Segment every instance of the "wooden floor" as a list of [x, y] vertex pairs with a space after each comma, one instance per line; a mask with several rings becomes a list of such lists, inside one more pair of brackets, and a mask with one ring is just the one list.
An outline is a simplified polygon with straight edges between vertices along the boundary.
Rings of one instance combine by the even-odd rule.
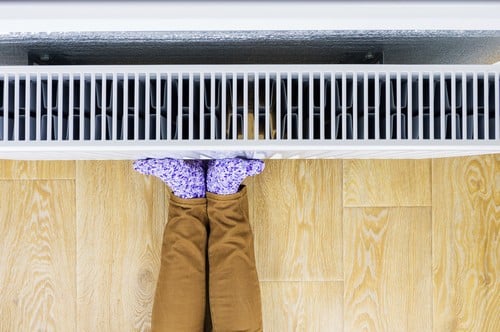
[[[250, 211], [255, 236], [256, 256], [262, 288], [265, 331], [500, 331], [500, 156], [410, 161], [305, 160], [285, 161], [267, 161], [265, 173], [248, 180]], [[161, 181], [132, 172], [131, 162], [22, 162], [0, 161], [0, 331], [149, 331], [152, 302], [159, 266], [161, 242], [168, 207], [165, 187]]]

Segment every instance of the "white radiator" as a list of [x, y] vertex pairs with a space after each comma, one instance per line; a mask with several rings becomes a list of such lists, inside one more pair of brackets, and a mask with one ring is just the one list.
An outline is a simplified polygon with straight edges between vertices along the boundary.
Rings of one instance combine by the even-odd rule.
[[0, 158], [15, 159], [133, 159], [149, 157], [208, 158], [243, 156], [251, 158], [423, 158], [468, 155], [500, 152], [500, 66], [496, 65], [252, 65], [243, 66], [222, 65], [168, 65], [162, 66], [22, 66], [0, 67]]

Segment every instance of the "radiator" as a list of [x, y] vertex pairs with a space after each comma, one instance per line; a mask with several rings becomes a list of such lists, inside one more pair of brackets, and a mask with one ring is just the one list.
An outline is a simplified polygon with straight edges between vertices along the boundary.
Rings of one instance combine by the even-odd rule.
[[0, 67], [0, 159], [135, 159], [148, 157], [213, 158], [240, 156], [251, 158], [422, 158], [473, 155], [500, 152], [500, 65], [243, 65], [146, 65], [142, 66], [18, 66]]

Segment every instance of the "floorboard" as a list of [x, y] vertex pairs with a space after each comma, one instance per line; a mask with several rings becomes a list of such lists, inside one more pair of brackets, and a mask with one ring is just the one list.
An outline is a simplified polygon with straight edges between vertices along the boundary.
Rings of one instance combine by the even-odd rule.
[[431, 160], [345, 160], [343, 163], [344, 180], [343, 195], [343, 205], [346, 207], [380, 207], [403, 206], [431, 206]]
[[75, 179], [75, 161], [24, 161], [0, 160], [0, 179], [8, 180], [29, 179], [37, 180], [48, 179]]
[[144, 176], [132, 170], [131, 163], [127, 161], [114, 162], [82, 161], [77, 163], [77, 231], [77, 305], [78, 329], [84, 331], [141, 331], [149, 329], [152, 305], [159, 268], [162, 233], [166, 221], [164, 213], [166, 204], [163, 183], [156, 179]]
[[75, 267], [76, 263], [75, 244], [75, 191], [74, 181], [69, 180], [57, 181], [36, 180], [38, 181], [0, 181], [0, 197], [2, 198], [0, 212], [0, 286], [0, 331], [74, 331], [76, 319], [75, 305], [76, 301]]
[[289, 331], [320, 332], [343, 331], [342, 302], [343, 282], [261, 282], [262, 293], [264, 328], [265, 331]]
[[433, 161], [433, 221], [432, 236], [433, 240], [434, 320], [435, 331], [500, 331], [500, 155], [480, 157], [442, 159]]
[[342, 174], [341, 161], [331, 160], [303, 160], [273, 161], [266, 161], [266, 168], [263, 173], [255, 178], [250, 191], [251, 218], [255, 235], [255, 247], [259, 274], [262, 281], [323, 281], [342, 280], [342, 217], [341, 192]]
[[344, 213], [344, 331], [430, 331], [432, 324], [432, 282], [431, 259], [431, 208], [420, 207], [414, 208], [399, 207], [395, 208], [346, 208]]

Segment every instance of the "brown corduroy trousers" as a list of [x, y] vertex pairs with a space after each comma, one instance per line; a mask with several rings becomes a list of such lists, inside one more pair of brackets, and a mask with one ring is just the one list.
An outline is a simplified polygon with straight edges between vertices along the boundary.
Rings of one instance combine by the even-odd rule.
[[198, 332], [204, 330], [207, 307], [207, 293], [213, 331], [217, 332], [236, 331], [262, 331], [262, 320], [260, 290], [255, 262], [252, 231], [249, 222], [246, 189], [244, 186], [238, 193], [231, 195], [219, 195], [208, 193], [206, 198], [192, 199], [181, 199], [172, 194], [169, 207], [169, 219], [164, 232], [160, 272], [153, 306], [152, 331]]

